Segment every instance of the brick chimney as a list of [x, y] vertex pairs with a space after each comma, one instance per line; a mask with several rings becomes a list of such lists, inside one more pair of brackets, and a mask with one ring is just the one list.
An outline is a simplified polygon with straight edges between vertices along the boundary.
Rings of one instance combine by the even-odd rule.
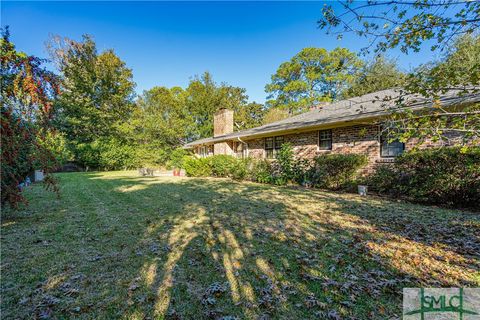
[[233, 118], [234, 112], [231, 110], [224, 108], [222, 108], [214, 114], [214, 137], [220, 136], [234, 132], [233, 131]]

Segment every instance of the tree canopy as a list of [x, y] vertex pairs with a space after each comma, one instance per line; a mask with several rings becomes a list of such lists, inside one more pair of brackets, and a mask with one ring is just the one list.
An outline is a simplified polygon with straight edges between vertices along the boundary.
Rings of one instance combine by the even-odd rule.
[[376, 55], [372, 60], [367, 62], [359, 72], [357, 77], [354, 80], [350, 86], [341, 93], [342, 98], [347, 98], [359, 96], [381, 90], [404, 86], [406, 74], [400, 71], [396, 61], [385, 57], [384, 55]]
[[10, 40], [10, 34], [8, 28], [2, 30], [2, 36], [0, 40], [1, 60], [0, 74], [1, 129], [1, 202], [2, 206], [6, 203], [13, 207], [17, 206], [19, 202], [25, 201], [21, 193], [21, 186], [28, 174], [35, 170], [43, 170], [46, 175], [46, 187], [57, 191], [55, 179], [49, 174], [57, 166], [56, 155], [48, 143], [51, 139], [55, 139], [56, 132], [52, 131], [51, 124], [54, 116], [53, 101], [59, 90], [57, 76], [44, 67], [46, 60], [18, 51], [15, 46]]
[[98, 54], [95, 42], [90, 36], [84, 35], [82, 41], [78, 42], [67, 38], [54, 37], [49, 43], [49, 47], [52, 58], [56, 63], [60, 72], [62, 93], [55, 102], [60, 116], [62, 129], [67, 133], [69, 138], [80, 143], [92, 142], [99, 137], [111, 136], [116, 134], [116, 126], [128, 119], [133, 109], [134, 90], [135, 86], [132, 77], [132, 72], [118, 56], [110, 49]]
[[383, 52], [389, 49], [398, 47], [404, 52], [419, 51], [425, 41], [431, 40], [430, 49], [434, 50], [448, 46], [450, 41], [460, 35], [471, 34], [480, 28], [480, 1], [444, 0], [413, 0], [409, 1], [395, 0], [389, 1], [371, 0], [367, 2], [353, 1], [338, 1], [342, 8], [336, 11], [331, 4], [325, 5], [322, 11], [322, 15], [318, 22], [319, 27], [327, 30], [327, 32], [341, 38], [347, 33], [353, 33], [366, 39], [368, 43], [363, 50], [367, 52], [371, 49], [377, 52]]
[[337, 48], [331, 51], [321, 48], [304, 48], [289, 61], [281, 64], [275, 73], [271, 78], [271, 83], [266, 86], [265, 90], [269, 95], [268, 107], [287, 109], [290, 115], [306, 111], [310, 107], [316, 105], [321, 102], [335, 100], [339, 94], [349, 86], [354, 80], [358, 72], [362, 65], [362, 61], [358, 58], [356, 54], [345, 48]]
[[[480, 68], [478, 48], [480, 20], [480, 2], [448, 0], [441, 1], [425, 0], [401, 1], [379, 1], [373, 0], [366, 3], [359, 3], [351, 1], [342, 2], [342, 8], [336, 11], [330, 4], [324, 7], [318, 25], [329, 33], [334, 33], [340, 38], [346, 33], [353, 33], [366, 39], [368, 43], [363, 50], [365, 54], [372, 49], [376, 52], [383, 52], [393, 48], [398, 48], [405, 53], [422, 50], [422, 44], [428, 43], [431, 51], [439, 51], [443, 53], [442, 59], [420, 67], [409, 73], [405, 85], [406, 93], [420, 94], [434, 101], [431, 108], [420, 115], [406, 110], [393, 115], [386, 127], [392, 137], [404, 140], [415, 137], [421, 142], [428, 138], [449, 140], [449, 133], [461, 133], [464, 143], [470, 143], [480, 138], [480, 126], [478, 116], [478, 104], [469, 106], [463, 110], [446, 110], [437, 103], [439, 95], [453, 88], [459, 90], [458, 95], [478, 93], [480, 89]], [[398, 105], [403, 106], [402, 97], [396, 100]]]

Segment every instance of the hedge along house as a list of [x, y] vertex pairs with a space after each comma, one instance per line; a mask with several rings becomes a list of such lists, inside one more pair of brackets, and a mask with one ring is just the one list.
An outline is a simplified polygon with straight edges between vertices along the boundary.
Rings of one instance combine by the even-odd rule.
[[[414, 139], [405, 143], [397, 141], [391, 142], [382, 135], [382, 120], [391, 113], [405, 108], [409, 108], [415, 111], [434, 106], [432, 101], [417, 95], [407, 95], [400, 89], [389, 89], [346, 100], [338, 101], [286, 119], [250, 129], [234, 132], [233, 111], [226, 109], [219, 110], [214, 116], [214, 136], [188, 143], [184, 147], [193, 149], [195, 154], [201, 157], [219, 154], [246, 157], [274, 159], [282, 144], [287, 142], [291, 144], [297, 157], [306, 158], [312, 158], [321, 154], [337, 153], [344, 154], [352, 153], [365, 154], [368, 158], [369, 164], [365, 170], [372, 168], [376, 163], [391, 162], [397, 156], [415, 145]], [[434, 103], [445, 108], [460, 108], [480, 101], [480, 93], [473, 94], [459, 95], [460, 90], [450, 90]], [[422, 145], [422, 147], [438, 146], [441, 142], [432, 143], [431, 141]], [[398, 103], [400, 97], [402, 104]]]

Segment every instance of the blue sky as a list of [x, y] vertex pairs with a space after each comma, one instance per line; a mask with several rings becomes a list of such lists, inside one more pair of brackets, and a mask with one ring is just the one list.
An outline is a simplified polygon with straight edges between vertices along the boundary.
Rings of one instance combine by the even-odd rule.
[[[323, 47], [331, 50], [340, 45], [356, 52], [367, 44], [365, 40], [352, 35], [340, 41], [317, 28], [316, 22], [320, 16], [323, 3], [318, 2], [94, 2], [24, 2], [2, 1], [1, 24], [10, 26], [12, 40], [20, 51], [46, 58], [45, 41], [53, 34], [78, 39], [85, 33], [92, 34], [100, 50], [112, 48], [133, 71], [138, 93], [155, 86], [186, 86], [193, 75], [209, 71], [216, 81], [246, 88], [251, 101], [264, 102], [266, 97], [264, 86], [281, 63], [288, 60], [304, 47]], [[402, 68], [408, 69], [433, 58], [430, 51], [424, 50], [418, 54], [404, 55], [395, 50], [389, 55], [397, 58]]]

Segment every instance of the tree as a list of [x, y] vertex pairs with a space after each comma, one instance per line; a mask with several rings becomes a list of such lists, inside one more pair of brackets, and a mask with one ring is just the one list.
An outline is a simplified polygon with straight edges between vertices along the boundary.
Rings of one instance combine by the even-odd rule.
[[[48, 48], [61, 74], [61, 81], [62, 93], [55, 102], [59, 115], [58, 126], [64, 131], [76, 150], [78, 145], [92, 143], [100, 137], [122, 139], [118, 127], [130, 118], [134, 105], [133, 101], [135, 84], [132, 79], [132, 71], [126, 67], [125, 63], [111, 50], [107, 50], [99, 54], [94, 41], [90, 36], [84, 35], [83, 40], [79, 42], [66, 38], [55, 37], [50, 41]], [[76, 152], [76, 157], [81, 161], [81, 153]]]
[[274, 99], [268, 102], [269, 107], [278, 107], [288, 110], [289, 114], [291, 115], [308, 110], [308, 108], [321, 102], [335, 100], [339, 94], [353, 81], [358, 70], [362, 65], [361, 61], [357, 58], [356, 54], [344, 48], [337, 48], [331, 51], [321, 48], [304, 48], [289, 61], [281, 64], [274, 75], [271, 78], [271, 83], [266, 86], [265, 90], [269, 94], [268, 99]]
[[[458, 95], [473, 94], [480, 92], [480, 63], [478, 63], [478, 32], [480, 25], [480, 2], [448, 0], [442, 1], [424, 0], [402, 1], [371, 1], [359, 5], [352, 1], [342, 2], [342, 10], [336, 11], [329, 4], [322, 9], [323, 16], [318, 22], [320, 28], [327, 29], [327, 33], [335, 33], [341, 38], [343, 34], [352, 32], [370, 41], [363, 51], [368, 52], [372, 49], [377, 52], [383, 52], [389, 49], [399, 47], [405, 54], [412, 50], [416, 52], [420, 51], [423, 43], [427, 41], [431, 43], [430, 51], [439, 50], [445, 54], [441, 61], [420, 67], [408, 75], [405, 94], [419, 94], [433, 101], [432, 107], [420, 113], [412, 112], [406, 108], [402, 108], [391, 117], [385, 127], [392, 139], [406, 140], [411, 137], [417, 137], [420, 143], [429, 139], [449, 140], [448, 134], [454, 133], [461, 134], [463, 143], [469, 143], [480, 136], [480, 130], [478, 120], [478, 104], [469, 106], [462, 110], [446, 110], [437, 102], [440, 95], [452, 89], [458, 89]], [[401, 95], [395, 102], [397, 106], [408, 107]], [[455, 45], [450, 45], [453, 38]]]
[[194, 125], [193, 118], [186, 107], [185, 102], [186, 91], [179, 87], [174, 87], [170, 89], [165, 87], [156, 87], [145, 91], [137, 100], [135, 110], [129, 123], [124, 126], [128, 128], [124, 135], [132, 137], [132, 141], [137, 147], [137, 154], [138, 162], [144, 165], [163, 165], [168, 158], [168, 154], [174, 149], [186, 143], [186, 138]]
[[[462, 142], [466, 144], [480, 143], [480, 103], [471, 103], [462, 109], [446, 109], [437, 102], [441, 94], [453, 88], [457, 89], [459, 98], [466, 95], [478, 94], [478, 87], [480, 75], [476, 70], [480, 64], [480, 35], [474, 36], [466, 35], [461, 37], [451, 46], [446, 48], [444, 56], [440, 61], [420, 66], [415, 72], [409, 75], [406, 87], [407, 93], [415, 92], [427, 97], [432, 97], [433, 107], [421, 113], [411, 111], [407, 109], [396, 113], [386, 121], [385, 130], [393, 137], [405, 141], [411, 138], [417, 138], [420, 143], [428, 139], [449, 143], [454, 142]], [[400, 100], [396, 104], [403, 104]]]
[[235, 130], [238, 131], [256, 127], [262, 124], [266, 111], [263, 105], [255, 102], [251, 102], [243, 105], [239, 107], [236, 111], [234, 115], [234, 122]]
[[395, 60], [388, 59], [383, 55], [376, 55], [374, 59], [365, 64], [359, 73], [359, 75], [353, 82], [351, 86], [344, 91], [341, 95], [344, 98], [350, 98], [386, 89], [403, 86], [405, 83], [405, 79], [406, 75], [400, 71]]
[[49, 138], [56, 133], [50, 129], [53, 115], [52, 100], [58, 92], [58, 85], [57, 76], [43, 67], [46, 60], [17, 51], [14, 44], [10, 40], [10, 36], [8, 28], [2, 30], [2, 37], [0, 41], [1, 59], [0, 79], [1, 83], [1, 150], [2, 154], [1, 169], [1, 202], [2, 206], [6, 203], [13, 207], [17, 206], [19, 202], [26, 201], [21, 194], [20, 184], [33, 169], [42, 169], [46, 173], [45, 183], [46, 187], [58, 192], [56, 181], [49, 173], [56, 167], [57, 163], [55, 156], [46, 145]]
[[289, 115], [288, 110], [280, 108], [278, 108], [272, 107], [274, 108], [269, 108], [264, 117], [262, 125], [263, 124], [267, 124], [285, 119], [289, 117]]
[[189, 133], [187, 138], [189, 141], [194, 139], [208, 137], [213, 135], [213, 115], [221, 108], [227, 108], [234, 110], [234, 130], [241, 130], [257, 126], [263, 120], [264, 109], [260, 104], [252, 103], [247, 103], [248, 97], [245, 89], [228, 85], [224, 83], [217, 84], [209, 73], [205, 72], [201, 77], [197, 76], [192, 79], [186, 89], [186, 108], [193, 118], [194, 125]]
[[399, 47], [405, 54], [411, 50], [418, 52], [425, 41], [432, 40], [431, 50], [441, 49], [449, 44], [450, 40], [460, 35], [471, 34], [480, 28], [480, 2], [476, 1], [446, 0], [439, 1], [435, 0], [413, 0], [409, 1], [395, 0], [389, 1], [371, 0], [367, 2], [340, 1], [342, 10], [334, 10], [332, 5], [325, 5], [322, 11], [322, 16], [317, 23], [319, 27], [327, 30], [327, 33], [334, 33], [340, 38], [346, 33], [353, 33], [369, 40], [369, 45], [365, 47], [363, 51], [368, 51], [372, 48], [378, 52], [383, 52], [389, 49]]

